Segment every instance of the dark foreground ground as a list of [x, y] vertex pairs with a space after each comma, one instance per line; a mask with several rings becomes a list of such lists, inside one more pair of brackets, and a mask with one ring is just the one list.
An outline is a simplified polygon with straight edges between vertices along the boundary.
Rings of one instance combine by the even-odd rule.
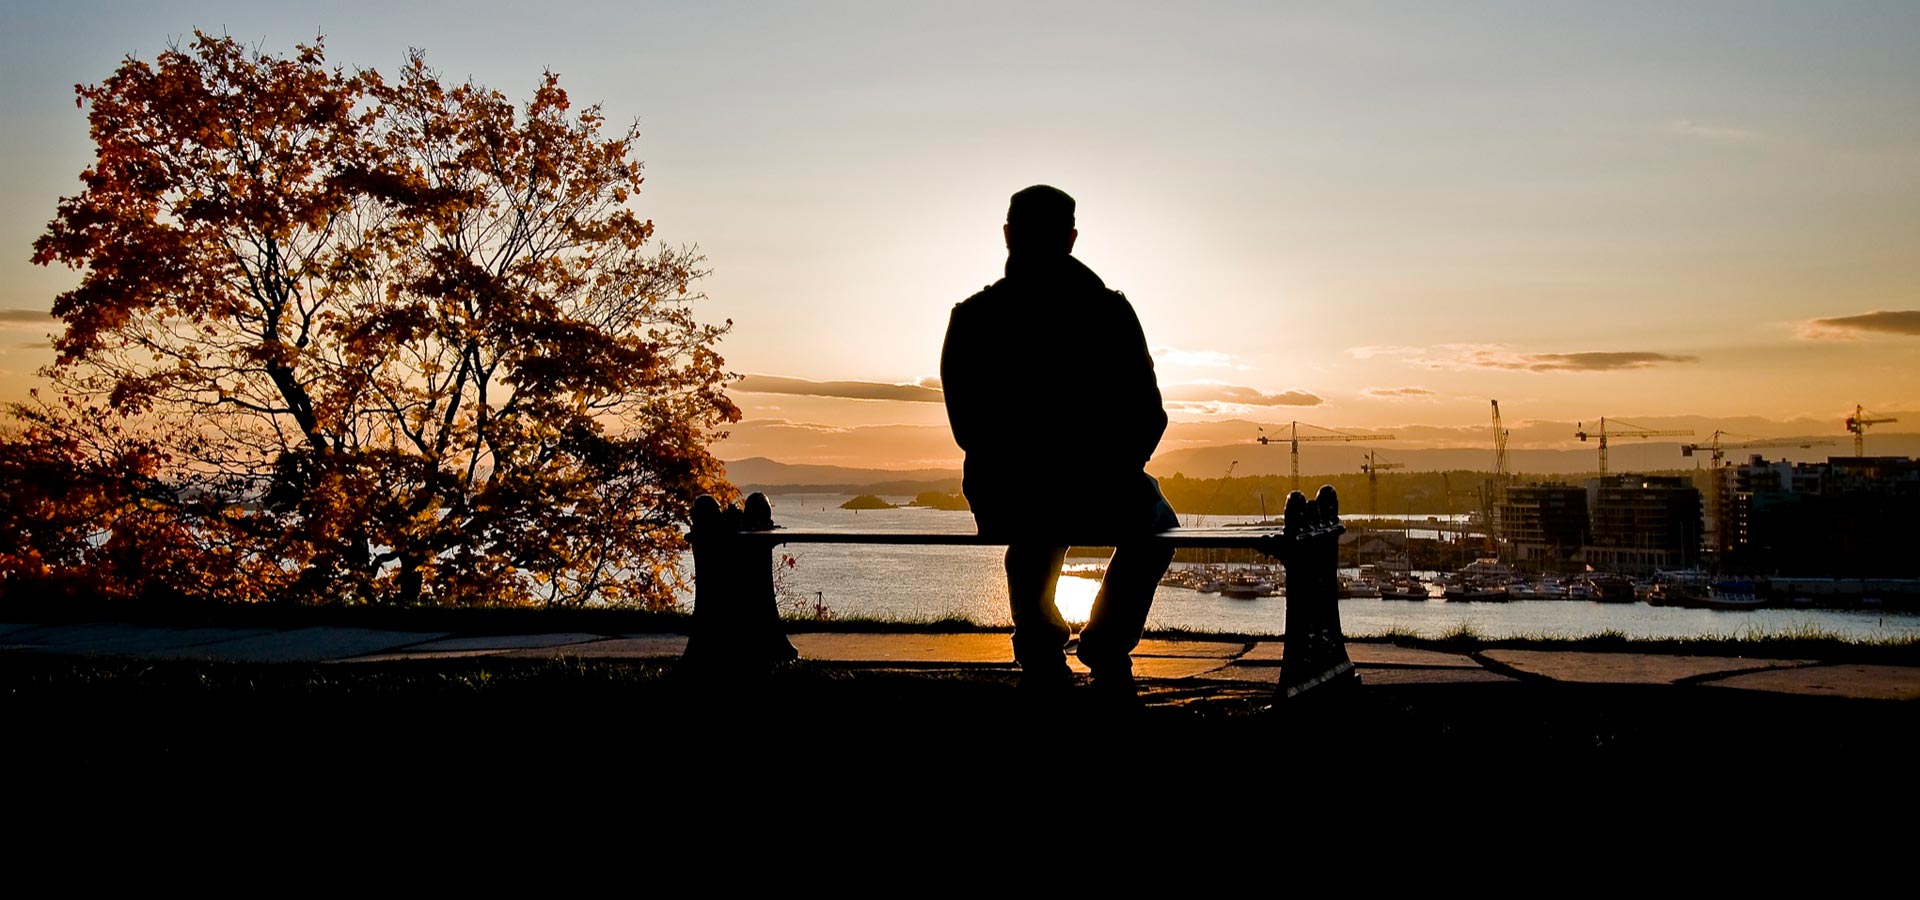
[[1920, 777], [1920, 703], [1799, 696], [1687, 685], [1596, 685], [1552, 683], [1361, 685], [1275, 706], [1268, 686], [1145, 681], [1142, 709], [1103, 703], [1084, 684], [1064, 698], [1039, 703], [1018, 690], [1010, 670], [991, 668], [889, 670], [797, 662], [760, 677], [717, 683], [681, 670], [678, 662], [482, 659], [342, 665], [143, 661], [0, 653], [0, 705], [7, 772], [111, 777], [327, 773], [395, 778], [424, 766], [443, 778], [468, 773], [509, 781], [539, 773], [589, 779], [637, 769], [653, 780], [795, 776], [951, 783], [978, 774], [1114, 776], [1204, 784], [1335, 769], [1389, 779], [1442, 762], [1498, 773], [1641, 771], [1680, 776], [1843, 767], [1897, 772], [1903, 785]]

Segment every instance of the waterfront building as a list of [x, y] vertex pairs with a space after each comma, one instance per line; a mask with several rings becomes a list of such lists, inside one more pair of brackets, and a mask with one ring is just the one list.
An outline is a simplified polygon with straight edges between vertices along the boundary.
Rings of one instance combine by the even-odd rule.
[[1912, 551], [1920, 537], [1920, 460], [1902, 457], [1834, 457], [1823, 463], [1770, 462], [1757, 455], [1729, 469], [1730, 499], [1723, 539], [1728, 564], [1760, 574], [1853, 577], [1912, 577], [1920, 574], [1920, 556]]
[[1510, 559], [1531, 568], [1559, 568], [1576, 560], [1588, 534], [1588, 494], [1580, 487], [1550, 484], [1508, 486], [1499, 513]]
[[1582, 559], [1595, 570], [1631, 574], [1650, 574], [1658, 570], [1694, 568], [1699, 565], [1704, 533], [1701, 493], [1687, 477], [1618, 475], [1588, 481], [1586, 491], [1589, 513], [1589, 532]]

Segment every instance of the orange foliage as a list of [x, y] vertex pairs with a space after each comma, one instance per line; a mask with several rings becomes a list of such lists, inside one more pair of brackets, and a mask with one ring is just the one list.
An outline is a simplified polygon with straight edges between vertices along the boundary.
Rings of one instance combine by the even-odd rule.
[[[77, 550], [71, 534], [0, 562], [27, 568], [107, 555], [147, 573], [148, 583], [193, 596], [391, 603], [672, 603], [682, 521], [699, 492], [730, 492], [706, 446], [740, 415], [722, 391], [728, 374], [714, 346], [731, 326], [699, 323], [691, 310], [703, 258], [659, 243], [631, 206], [642, 185], [634, 128], [608, 137], [598, 107], [576, 110], [550, 72], [523, 108], [475, 84], [445, 85], [416, 53], [394, 78], [327, 67], [319, 44], [282, 58], [246, 51], [229, 38], [202, 35], [148, 63], [130, 58], [104, 84], [80, 86], [98, 156], [34, 246], [34, 262], [83, 269], [82, 284], [58, 297], [53, 312], [64, 322], [51, 375], [66, 406], [17, 409], [51, 450], [6, 444], [9, 466], [65, 466], [117, 485], [143, 467], [144, 492], [77, 493], [59, 502], [92, 528], [92, 550]], [[114, 437], [143, 452], [79, 461], [59, 450]]]

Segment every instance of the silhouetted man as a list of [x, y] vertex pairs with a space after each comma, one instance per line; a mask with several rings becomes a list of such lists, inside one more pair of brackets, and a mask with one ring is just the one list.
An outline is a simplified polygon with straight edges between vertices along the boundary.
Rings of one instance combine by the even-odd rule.
[[1068, 545], [1116, 546], [1077, 651], [1100, 689], [1133, 694], [1130, 653], [1137, 645], [1160, 577], [1171, 563], [1171, 549], [1138, 540], [1179, 522], [1144, 468], [1168, 424], [1142, 328], [1129, 302], [1070, 254], [1077, 236], [1074, 199], [1056, 188], [1039, 184], [1012, 195], [1003, 232], [1008, 250], [1005, 277], [957, 305], [952, 313], [940, 368], [953, 435], [966, 454], [963, 487], [981, 532], [1010, 540], [1005, 562], [1023, 688], [1061, 689], [1073, 682], [1063, 651], [1072, 633], [1054, 603], [1055, 588]]

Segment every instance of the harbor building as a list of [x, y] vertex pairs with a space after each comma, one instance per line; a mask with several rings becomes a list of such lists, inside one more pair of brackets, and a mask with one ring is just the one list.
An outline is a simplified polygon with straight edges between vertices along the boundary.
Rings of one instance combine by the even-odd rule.
[[1902, 457], [1833, 457], [1824, 463], [1808, 464], [1765, 460], [1757, 455], [1727, 470], [1726, 522], [1716, 539], [1725, 543], [1727, 564], [1759, 574], [1817, 576], [1910, 578], [1920, 574], [1920, 556], [1912, 552], [1920, 538], [1920, 460]]
[[1529, 568], [1551, 569], [1563, 567], [1575, 561], [1586, 541], [1588, 530], [1588, 493], [1582, 488], [1568, 485], [1533, 484], [1509, 486], [1499, 512], [1510, 559]]
[[1589, 512], [1588, 539], [1581, 554], [1585, 563], [1595, 570], [1631, 574], [1650, 574], [1658, 570], [1695, 568], [1700, 564], [1704, 533], [1701, 491], [1686, 477], [1618, 475], [1588, 481], [1585, 490]]

